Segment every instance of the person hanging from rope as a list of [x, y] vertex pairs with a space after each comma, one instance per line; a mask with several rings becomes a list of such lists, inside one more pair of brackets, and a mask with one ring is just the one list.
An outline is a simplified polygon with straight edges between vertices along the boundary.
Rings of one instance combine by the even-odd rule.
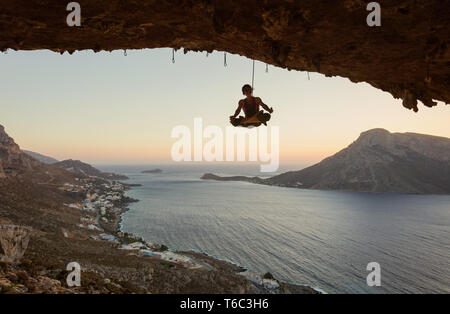
[[[267, 123], [271, 118], [271, 113], [273, 113], [273, 109], [268, 107], [267, 105], [262, 102], [261, 98], [253, 96], [253, 88], [247, 84], [242, 87], [242, 91], [246, 98], [239, 101], [237, 110], [234, 115], [230, 116], [230, 121], [232, 125], [236, 127], [240, 126], [245, 127], [258, 127], [262, 124], [267, 125]], [[244, 111], [245, 117], [241, 116], [237, 117], [242, 110]], [[269, 113], [265, 113], [265, 112], [259, 108], [261, 107]]]

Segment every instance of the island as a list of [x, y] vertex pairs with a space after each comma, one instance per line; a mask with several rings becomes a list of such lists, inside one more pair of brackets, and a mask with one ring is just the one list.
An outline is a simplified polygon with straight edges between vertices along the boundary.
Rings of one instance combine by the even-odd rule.
[[411, 133], [392, 133], [383, 129], [372, 129], [361, 134], [359, 138], [346, 148], [316, 164], [299, 171], [292, 171], [264, 179], [256, 177], [235, 176], [229, 177], [221, 177], [210, 173], [203, 175], [202, 180], [231, 181], [240, 181], [266, 185], [304, 189], [329, 190], [340, 190], [377, 193], [425, 194], [450, 194], [450, 138]]
[[206, 173], [200, 178], [203, 180], [225, 181], [240, 181], [253, 183], [264, 184], [265, 180], [258, 177], [235, 176], [227, 177], [223, 177], [210, 173]]
[[146, 174], [154, 174], [161, 173], [164, 171], [161, 169], [154, 169], [152, 170], [146, 170], [141, 172], [141, 173]]

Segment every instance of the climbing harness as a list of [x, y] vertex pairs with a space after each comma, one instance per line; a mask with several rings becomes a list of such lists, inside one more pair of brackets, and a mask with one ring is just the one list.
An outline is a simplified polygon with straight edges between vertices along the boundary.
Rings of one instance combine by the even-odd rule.
[[[267, 123], [271, 118], [271, 113], [266, 113], [262, 110], [256, 113], [252, 113], [245, 112], [244, 108], [244, 112], [246, 113], [246, 117], [241, 117], [235, 118], [234, 116], [230, 117], [230, 123], [235, 127], [242, 127], [249, 128], [258, 127], [262, 125], [266, 125], [267, 127]], [[252, 78], [251, 87], [254, 92], [255, 86], [255, 60], [252, 60]], [[268, 73], [269, 66], [266, 62], [266, 73]], [[246, 104], [248, 100], [244, 100]], [[273, 110], [269, 110], [269, 112], [273, 112]], [[247, 117], [247, 115], [251, 115], [251, 117]]]

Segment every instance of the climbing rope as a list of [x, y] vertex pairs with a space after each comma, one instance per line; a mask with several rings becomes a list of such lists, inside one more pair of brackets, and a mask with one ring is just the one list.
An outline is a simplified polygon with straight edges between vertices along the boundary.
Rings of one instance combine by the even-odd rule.
[[255, 79], [254, 81], [255, 73], [255, 60], [253, 60], [252, 73], [252, 87], [253, 91], [255, 89], [254, 87], [254, 83]]
[[227, 55], [225, 51], [224, 56], [224, 67], [227, 67], [228, 63], [227, 65]]
[[175, 50], [173, 47], [172, 52], [172, 62], [174, 65], [175, 61]]

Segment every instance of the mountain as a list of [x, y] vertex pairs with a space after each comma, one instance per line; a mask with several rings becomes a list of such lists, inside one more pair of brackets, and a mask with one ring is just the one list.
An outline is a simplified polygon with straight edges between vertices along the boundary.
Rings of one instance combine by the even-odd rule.
[[[71, 173], [61, 168], [43, 163], [27, 154], [23, 152], [13, 139], [6, 132], [3, 126], [0, 125], [0, 179], [9, 179], [7, 180], [2, 180], [1, 184], [17, 184], [20, 186], [23, 182], [45, 183], [49, 184], [68, 183], [74, 182], [79, 176]], [[23, 180], [19, 185], [17, 180]], [[13, 183], [12, 179], [18, 179]]]
[[302, 170], [289, 172], [267, 179], [238, 177], [238, 181], [245, 181], [264, 184], [309, 189], [334, 190], [345, 190], [380, 193], [436, 194], [450, 194], [450, 139], [441, 137], [411, 133], [392, 133], [383, 129], [374, 129], [361, 134], [359, 138], [345, 149], [315, 165]]
[[31, 152], [25, 153], [6, 132], [3, 126], [0, 125], [0, 179], [28, 175], [30, 180], [35, 181], [51, 182], [55, 183], [61, 181], [70, 182], [76, 178], [80, 178], [86, 176], [93, 176], [110, 180], [124, 180], [129, 178], [127, 176], [103, 172], [87, 164], [80, 161], [69, 160], [48, 164], [52, 158]]
[[48, 164], [53, 164], [59, 162], [57, 159], [47, 156], [34, 152], [26, 150], [23, 150], [21, 151], [28, 155], [43, 163]]
[[17, 176], [24, 173], [32, 170], [35, 168], [40, 166], [40, 162], [33, 158], [23, 153], [18, 145], [14, 141], [5, 131], [4, 127], [0, 124], [0, 178], [12, 177]]
[[78, 160], [72, 160], [70, 159], [59, 162], [52, 164], [77, 174], [87, 175], [88, 176], [97, 177], [109, 180], [125, 180], [129, 178], [124, 175], [111, 173], [103, 172], [86, 163], [82, 162]]

